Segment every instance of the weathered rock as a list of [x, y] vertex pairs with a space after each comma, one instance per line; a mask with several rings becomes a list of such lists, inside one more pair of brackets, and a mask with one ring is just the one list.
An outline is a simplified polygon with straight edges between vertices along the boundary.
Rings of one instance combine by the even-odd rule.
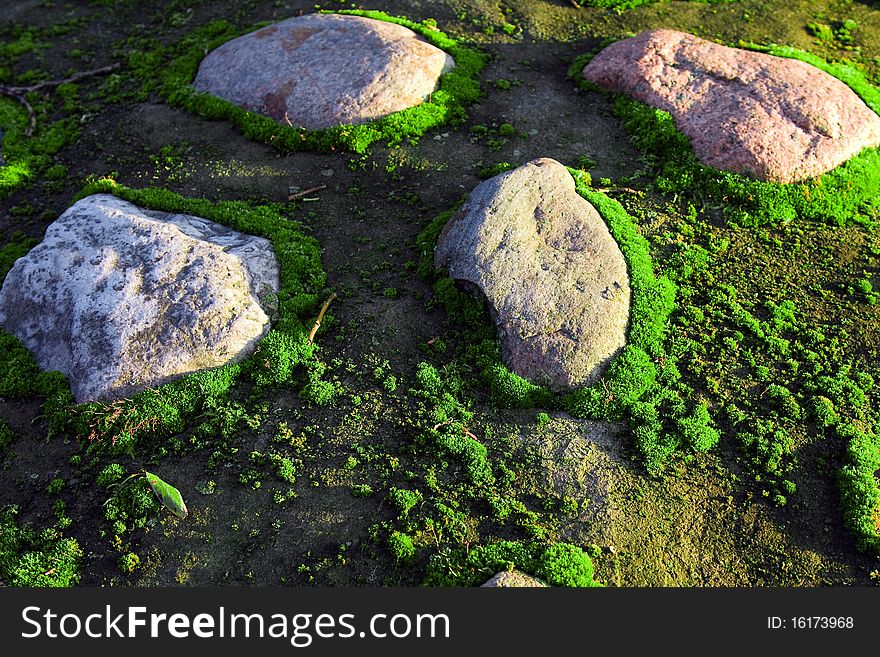
[[503, 362], [518, 374], [556, 389], [569, 389], [593, 383], [625, 344], [630, 298], [627, 264], [598, 211], [575, 191], [574, 179], [561, 164], [551, 159], [536, 159], [514, 170], [486, 181], [476, 187], [463, 207], [445, 226], [435, 250], [435, 266], [447, 269], [452, 279], [468, 282], [483, 291], [498, 327]]
[[682, 32], [664, 29], [645, 32], [610, 45], [593, 58], [583, 70], [585, 79], [671, 113], [679, 129], [689, 138], [699, 160], [712, 167], [754, 176], [761, 180], [785, 183], [808, 179], [834, 169], [866, 147], [880, 146], [880, 118], [843, 82], [803, 61], [722, 46]]
[[269, 319], [259, 300], [270, 303], [278, 289], [278, 269], [270, 242], [197, 217], [144, 210], [111, 195], [97, 194], [78, 201], [49, 226], [43, 241], [13, 265], [0, 291], [0, 326], [23, 341], [44, 369], [60, 371], [68, 375], [76, 402], [120, 398], [157, 385], [188, 372], [218, 366], [246, 355], [269, 327]]
[[281, 122], [311, 129], [325, 128], [345, 124], [361, 124], [422, 103], [435, 90], [440, 75], [454, 65], [452, 58], [445, 52], [424, 41], [408, 28], [384, 21], [349, 15], [312, 14], [285, 20], [230, 41], [210, 52], [201, 63], [194, 85], [196, 89], [225, 99], [248, 110], [267, 115]]
[[548, 585], [541, 580], [517, 570], [499, 572], [482, 585], [480, 587], [548, 587]]

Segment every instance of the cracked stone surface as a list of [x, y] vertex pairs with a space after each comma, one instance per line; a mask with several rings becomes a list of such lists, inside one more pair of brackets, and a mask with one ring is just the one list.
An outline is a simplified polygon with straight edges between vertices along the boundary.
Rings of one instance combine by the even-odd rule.
[[688, 137], [700, 162], [718, 168], [752, 176], [760, 180], [784, 183], [806, 180], [832, 170], [868, 147], [880, 146], [880, 118], [846, 84], [806, 62], [719, 45], [682, 32], [660, 28], [609, 45], [589, 62], [581, 74], [589, 81], [671, 113], [679, 129]]
[[269, 116], [282, 123], [309, 129], [327, 128], [344, 124], [361, 124], [422, 103], [436, 88], [441, 75], [455, 65], [452, 57], [424, 40], [409, 28], [384, 21], [357, 16], [330, 14], [311, 14], [284, 20], [225, 43], [209, 53], [201, 63], [193, 85], [196, 89], [227, 100], [245, 109]]
[[593, 383], [625, 345], [630, 303], [629, 277], [625, 260], [598, 211], [575, 191], [574, 180], [564, 166], [553, 159], [541, 158], [486, 181], [475, 188], [462, 208], [446, 225], [435, 248], [435, 266], [446, 269], [451, 278], [483, 293], [497, 326], [503, 362], [515, 373], [558, 390], [568, 390]]
[[271, 307], [279, 287], [279, 272], [270, 241], [247, 235], [198, 217], [145, 210], [111, 195], [97, 194], [78, 201], [49, 226], [42, 242], [14, 264], [0, 291], [0, 325], [28, 346], [43, 370], [58, 370], [68, 376], [76, 402], [119, 399], [193, 371], [219, 366], [246, 356], [269, 328]]

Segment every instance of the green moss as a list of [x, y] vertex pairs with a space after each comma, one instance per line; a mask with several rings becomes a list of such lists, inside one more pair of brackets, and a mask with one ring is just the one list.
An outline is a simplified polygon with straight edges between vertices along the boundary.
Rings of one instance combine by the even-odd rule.
[[120, 569], [123, 573], [130, 574], [136, 570], [140, 564], [140, 559], [137, 554], [129, 552], [120, 557], [118, 563]]
[[417, 490], [413, 490], [397, 488], [393, 488], [389, 494], [389, 500], [397, 509], [402, 517], [406, 517], [415, 507], [423, 501], [423, 496], [421, 492]]
[[[440, 78], [437, 89], [424, 103], [363, 125], [346, 125], [320, 130], [309, 130], [283, 125], [268, 117], [244, 110], [229, 102], [194, 90], [191, 84], [205, 53], [244, 33], [221, 21], [215, 21], [185, 37], [177, 46], [150, 53], [139, 53], [131, 64], [148, 85], [155, 79], [159, 79], [158, 92], [170, 103], [210, 119], [230, 121], [236, 125], [246, 137], [269, 144], [278, 150], [287, 152], [304, 150], [327, 151], [342, 149], [362, 154], [373, 142], [383, 141], [393, 145], [407, 139], [415, 139], [438, 125], [461, 123], [466, 116], [465, 107], [482, 96], [476, 77], [487, 60], [482, 53], [460, 44], [435, 28], [432, 22], [418, 23], [376, 11], [347, 10], [327, 13], [351, 14], [399, 24], [411, 29], [433, 45], [447, 52], [454, 58], [456, 66]], [[169, 62], [165, 61], [170, 54], [174, 58]]]
[[[787, 184], [763, 182], [746, 176], [705, 166], [698, 161], [688, 140], [677, 128], [671, 114], [620, 95], [610, 94], [613, 99], [613, 111], [631, 135], [634, 143], [648, 155], [648, 161], [654, 173], [656, 190], [666, 194], [684, 196], [699, 204], [716, 204], [722, 207], [729, 221], [742, 226], [755, 227], [766, 224], [778, 225], [797, 219], [808, 219], [839, 225], [869, 221], [867, 214], [880, 192], [880, 149], [866, 149], [834, 170], [811, 180]], [[880, 90], [870, 84], [860, 70], [844, 64], [828, 62], [814, 55], [789, 47], [740, 43], [739, 46], [778, 56], [798, 59], [813, 65], [846, 83], [874, 112], [880, 112]], [[582, 68], [589, 59], [589, 55], [578, 58], [568, 74], [585, 89], [596, 90], [595, 86], [581, 78]]]
[[27, 525], [19, 525], [17, 521], [18, 511], [17, 507], [6, 507], [0, 511], [0, 577], [7, 585], [17, 587], [67, 587], [75, 585], [79, 580], [79, 568], [83, 553], [75, 539], [64, 537], [61, 532], [53, 528], [38, 531]]
[[0, 247], [0, 283], [2, 281], [17, 259], [24, 256], [32, 248], [38, 243], [38, 239], [26, 237], [23, 233], [18, 232], [13, 234], [9, 242]]
[[408, 562], [412, 560], [417, 551], [410, 536], [398, 531], [391, 533], [388, 539], [388, 546], [392, 555], [397, 562]]
[[53, 157], [60, 149], [76, 140], [79, 134], [78, 121], [71, 117], [45, 125], [39, 123], [33, 136], [27, 137], [28, 118], [24, 109], [16, 102], [7, 98], [0, 98], [0, 128], [3, 132], [2, 149], [4, 163], [0, 168], [0, 200], [13, 190], [25, 183], [33, 180], [52, 163]]
[[121, 523], [129, 528], [143, 528], [151, 518], [156, 517], [163, 508], [144, 477], [136, 477], [128, 480], [114, 490], [112, 497], [104, 505], [104, 518], [111, 523]]
[[[591, 7], [614, 10], [619, 13], [628, 10], [634, 9], [642, 6], [654, 4], [663, 0], [574, 0], [580, 7]], [[733, 2], [736, 0], [695, 0], [707, 4], [723, 4]]]
[[125, 471], [122, 465], [118, 463], [111, 463], [104, 467], [99, 474], [95, 482], [100, 486], [106, 488], [120, 482], [125, 475]]
[[478, 487], [492, 485], [494, 479], [486, 447], [467, 432], [466, 423], [472, 419], [472, 413], [456, 397], [459, 381], [441, 375], [433, 365], [424, 362], [418, 364], [416, 377], [419, 387], [410, 391], [423, 405], [434, 427], [426, 427], [420, 438], [432, 444], [439, 449], [441, 455], [454, 458], [462, 464], [470, 484]]
[[839, 472], [838, 477], [844, 520], [861, 548], [875, 556], [880, 557], [880, 486], [876, 474], [880, 467], [880, 440], [877, 435], [864, 432], [851, 425], [842, 425], [837, 428], [838, 435], [847, 440], [845, 463]]
[[46, 398], [45, 411], [50, 420], [50, 433], [58, 430], [66, 421], [64, 412], [73, 401], [66, 378], [58, 372], [43, 372], [29, 351], [18, 339], [0, 329], [0, 397], [14, 399], [38, 395]]
[[351, 492], [352, 496], [362, 498], [371, 497], [374, 493], [373, 487], [368, 484], [356, 484], [351, 487]]
[[429, 586], [478, 586], [500, 572], [516, 569], [542, 579], [552, 586], [569, 587], [593, 587], [601, 585], [593, 579], [593, 565], [591, 559], [581, 548], [565, 543], [544, 544], [515, 541], [501, 541], [486, 545], [473, 547], [469, 550], [450, 550], [437, 553], [431, 557], [424, 583]]
[[318, 379], [310, 381], [303, 389], [300, 396], [304, 400], [318, 406], [326, 406], [331, 404], [337, 396], [337, 388], [330, 382]]

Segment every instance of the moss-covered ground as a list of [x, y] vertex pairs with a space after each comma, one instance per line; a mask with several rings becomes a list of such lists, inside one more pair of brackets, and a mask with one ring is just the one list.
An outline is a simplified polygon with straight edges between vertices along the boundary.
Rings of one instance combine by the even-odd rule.
[[[680, 144], [661, 118], [579, 86], [566, 76], [575, 59], [612, 39], [653, 27], [674, 27], [724, 43], [779, 44], [861, 70], [866, 85], [880, 86], [880, 11], [870, 3], [827, 0], [623, 3], [558, 0], [403, 0], [364, 5], [326, 1], [324, 9], [375, 9], [439, 28], [460, 46], [486, 53], [485, 66], [471, 68], [483, 95], [468, 87], [450, 114], [397, 139], [392, 129], [369, 143], [316, 142], [306, 151], [268, 145], [249, 118], [216, 113], [177, 93], [191, 46], [315, 8], [305, 1], [182, 2], [16, 0], [0, 7], [0, 84], [25, 85], [119, 62], [119, 70], [29, 95], [38, 127], [26, 138], [26, 113], [12, 100], [0, 99], [6, 168], [0, 169], [0, 276], [39, 239], [46, 227], [89, 185], [159, 207], [197, 210], [270, 237], [293, 253], [276, 332], [251, 361], [115, 405], [72, 406], [63, 377], [38, 373], [25, 350], [3, 334], [0, 394], [0, 580], [8, 584], [471, 585], [512, 564], [557, 584], [759, 586], [868, 585], [878, 583], [876, 394], [880, 341], [880, 211], [867, 201], [828, 221], [808, 213], [776, 218], [758, 208], [747, 222], [703, 185], [676, 187], [664, 158]], [[423, 265], [439, 222], [481, 179], [535, 157], [552, 157], [571, 167], [622, 243], [635, 278], [641, 275], [644, 313], [633, 344], [643, 353], [622, 361], [603, 386], [562, 399], [532, 388], [500, 368], [485, 311]], [[162, 508], [142, 478], [125, 479], [146, 468], [180, 489], [191, 513], [183, 520]], [[330, 293], [337, 294], [311, 348], [303, 338]], [[643, 374], [644, 387], [625, 385]]]

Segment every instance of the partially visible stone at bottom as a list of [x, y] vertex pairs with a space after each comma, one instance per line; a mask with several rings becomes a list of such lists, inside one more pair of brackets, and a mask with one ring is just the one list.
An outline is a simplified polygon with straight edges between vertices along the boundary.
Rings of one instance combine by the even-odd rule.
[[549, 587], [546, 583], [536, 578], [517, 570], [499, 572], [480, 587]]

